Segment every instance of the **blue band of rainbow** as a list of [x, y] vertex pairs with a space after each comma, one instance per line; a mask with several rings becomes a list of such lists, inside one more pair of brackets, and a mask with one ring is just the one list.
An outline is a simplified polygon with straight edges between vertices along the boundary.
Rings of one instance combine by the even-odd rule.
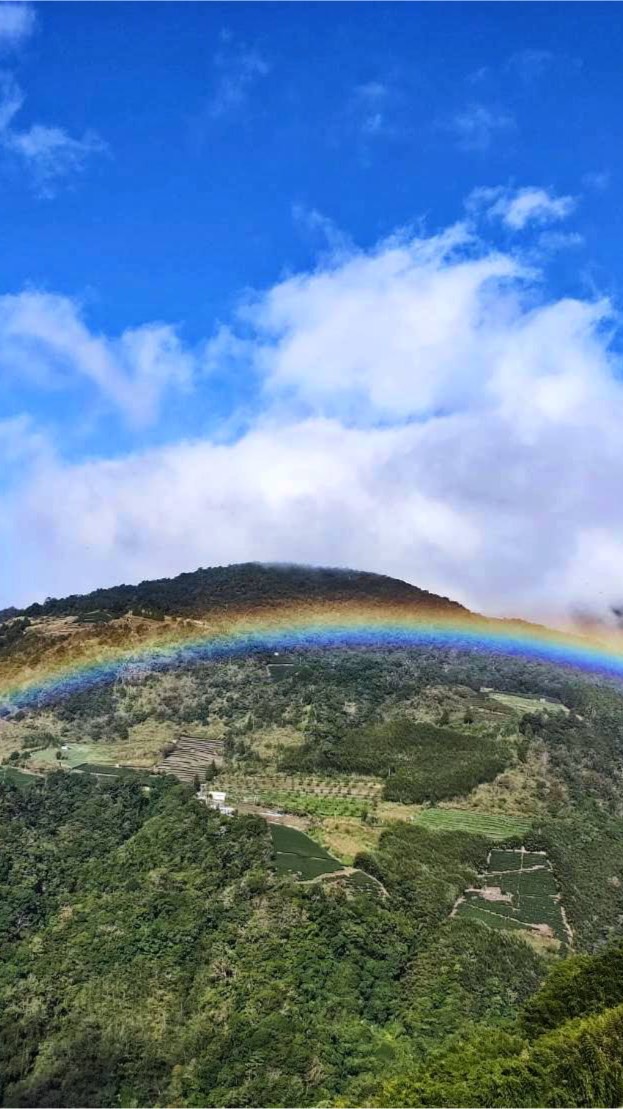
[[[369, 609], [361, 605], [339, 612], [290, 608], [277, 616], [262, 614], [227, 624], [222, 619], [217, 626], [197, 634], [168, 625], [158, 641], [151, 639], [132, 649], [102, 646], [98, 658], [70, 657], [58, 666], [43, 665], [37, 674], [0, 682], [0, 712], [47, 703], [93, 686], [111, 683], [132, 672], [139, 674], [265, 651], [335, 650], [341, 648], [451, 648], [526, 658], [614, 678], [623, 678], [623, 645], [620, 640], [612, 642], [567, 635], [538, 626], [465, 617], [460, 618], [401, 611], [392, 605], [387, 612], [378, 604]], [[84, 650], [84, 640], [78, 646]]]

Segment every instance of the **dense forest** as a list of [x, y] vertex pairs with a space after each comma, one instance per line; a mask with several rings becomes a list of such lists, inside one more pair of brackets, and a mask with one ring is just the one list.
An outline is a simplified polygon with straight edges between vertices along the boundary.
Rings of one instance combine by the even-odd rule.
[[[134, 1105], [614, 1105], [623, 1097], [623, 949], [620, 942], [560, 961], [538, 954], [520, 938], [448, 916], [457, 893], [472, 880], [489, 850], [485, 840], [457, 833], [438, 835], [400, 823], [383, 835], [372, 864], [382, 878], [389, 896], [297, 883], [273, 869], [266, 823], [257, 817], [226, 818], [198, 803], [190, 789], [163, 778], [147, 792], [139, 785], [58, 774], [28, 789], [0, 786], [1, 966], [0, 1042], [2, 1103], [9, 1106]], [[596, 904], [591, 909], [605, 928], [609, 907]], [[589, 815], [582, 817], [584, 833], [592, 827]]]
[[389, 800], [408, 802], [438, 801], [465, 794], [480, 783], [492, 780], [504, 769], [510, 759], [510, 753], [503, 740], [412, 721], [407, 718], [397, 718], [384, 723], [356, 729], [333, 729], [330, 737], [311, 737], [303, 747], [294, 750], [284, 760], [284, 768], [298, 770], [307, 768], [372, 774], [380, 772], [385, 779], [384, 796]]
[[[145, 581], [135, 585], [121, 585], [61, 599], [49, 598], [43, 603], [34, 603], [23, 611], [28, 616], [65, 616], [102, 612], [119, 615], [130, 612], [160, 615], [173, 614], [182, 616], [199, 615], [224, 606], [270, 604], [301, 600], [305, 602], [372, 597], [378, 600], [440, 605], [457, 612], [465, 611], [459, 604], [393, 578], [367, 572], [338, 569], [247, 563], [223, 567], [203, 568], [168, 579]], [[14, 617], [19, 612], [8, 610]]]
[[[13, 711], [0, 725], [0, 1103], [7, 1106], [610, 1106], [623, 1102], [623, 690], [619, 683], [515, 656], [428, 646], [424, 648], [301, 650], [194, 664], [184, 660], [166, 673], [127, 671], [115, 680]], [[0, 622], [0, 658], [9, 669], [39, 652], [59, 659], [73, 630], [94, 645], [131, 633], [128, 611], [147, 619], [184, 619], [214, 607], [305, 597], [377, 596], [410, 602], [429, 595], [391, 579], [333, 571], [247, 566], [210, 571], [33, 606]], [[276, 808], [323, 858], [308, 880], [275, 849], [268, 819]], [[182, 735], [221, 753], [184, 782], [166, 769]], [[199, 800], [206, 785], [225, 791], [236, 812], [227, 816]], [[501, 858], [527, 870], [486, 878], [493, 845]], [[539, 925], [563, 909], [564, 927]], [[543, 916], [527, 916], [541, 896]]]

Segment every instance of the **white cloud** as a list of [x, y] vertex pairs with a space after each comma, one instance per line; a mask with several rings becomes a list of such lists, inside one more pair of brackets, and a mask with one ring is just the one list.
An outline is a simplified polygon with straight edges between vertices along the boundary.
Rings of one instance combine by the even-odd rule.
[[302, 205], [294, 205], [292, 211], [293, 219], [298, 228], [323, 245], [334, 257], [353, 253], [354, 245], [352, 241], [335, 223], [332, 219], [316, 209], [306, 207]]
[[41, 458], [48, 450], [48, 441], [45, 435], [40, 432], [29, 415], [23, 413], [20, 415], [0, 420], [0, 470], [5, 481], [9, 470], [14, 466], [22, 466], [26, 462]]
[[356, 119], [356, 124], [364, 138], [368, 138], [393, 133], [394, 129], [388, 119], [388, 109], [392, 91], [386, 83], [377, 81], [371, 81], [355, 87], [349, 108]]
[[23, 105], [24, 99], [23, 93], [15, 81], [12, 75], [8, 73], [0, 73], [0, 136], [6, 132], [10, 125], [14, 117]]
[[[482, 257], [470, 252], [470, 240], [464, 228], [459, 225], [438, 236], [427, 239], [398, 238], [384, 243], [374, 252], [341, 257], [318, 272], [288, 278], [243, 310], [244, 319], [256, 328], [255, 365], [264, 377], [266, 390], [271, 396], [290, 395], [317, 411], [370, 421], [430, 414], [440, 409], [469, 403], [478, 378], [485, 381], [497, 346], [496, 325], [487, 313], [488, 291], [492, 283], [521, 277], [521, 267], [510, 257], [494, 253]], [[513, 313], [513, 296], [498, 296], [498, 308]]]
[[609, 171], [597, 171], [584, 174], [582, 178], [582, 183], [585, 187], [598, 192], [603, 192], [608, 188], [611, 182], [611, 175]]
[[7, 46], [14, 47], [30, 36], [35, 28], [36, 18], [33, 7], [28, 4], [14, 3], [9, 0], [4, 0], [0, 5], [0, 48]]
[[[246, 101], [254, 84], [270, 72], [270, 66], [258, 50], [244, 46], [236, 47], [228, 46], [218, 52], [215, 58], [215, 66], [218, 74], [208, 109], [209, 115], [214, 119], [219, 119], [230, 115], [241, 107]], [[225, 41], [230, 42], [228, 37]]]
[[496, 135], [514, 130], [516, 125], [513, 116], [505, 111], [478, 103], [473, 103], [458, 113], [444, 124], [444, 128], [454, 134], [459, 148], [467, 152], [487, 150]]
[[24, 105], [24, 95], [11, 74], [0, 74], [0, 149], [17, 163], [27, 172], [35, 192], [40, 198], [50, 198], [55, 195], [60, 182], [82, 172], [93, 155], [105, 153], [108, 147], [95, 132], [87, 132], [79, 139], [71, 137], [63, 128], [46, 126], [36, 123], [22, 131], [14, 125], [14, 118]]
[[543, 251], [551, 253], [572, 248], [577, 248], [585, 245], [585, 240], [583, 236], [576, 232], [544, 231], [538, 237], [538, 248]]
[[[279, 283], [243, 307], [244, 338], [224, 331], [211, 353], [214, 363], [245, 362], [264, 378], [268, 408], [235, 442], [184, 441], [118, 458], [69, 464], [42, 443], [20, 469], [20, 479], [0, 499], [0, 528], [15, 554], [3, 581], [2, 604], [176, 572], [200, 565], [255, 559], [350, 565], [394, 574], [482, 610], [550, 619], [576, 608], [604, 611], [621, 597], [623, 542], [622, 366], [608, 345], [615, 314], [608, 300], [547, 299], [540, 274], [527, 272], [513, 254], [494, 252], [456, 227], [430, 238], [401, 236], [368, 253], [354, 253]], [[120, 341], [91, 336], [65, 305], [64, 340], [57, 340], [59, 314], [25, 302], [8, 314], [26, 332], [109, 390], [124, 405], [141, 408], [143, 337]], [[42, 324], [23, 323], [27, 308]], [[167, 359], [160, 380], [171, 379]]]
[[46, 590], [58, 593], [121, 580], [175, 572], [198, 564], [227, 562], [242, 558], [368, 565], [402, 572], [408, 559], [412, 576], [443, 581], [443, 574], [430, 568], [453, 551], [452, 558], [476, 556], [480, 538], [462, 512], [410, 484], [408, 470], [400, 476], [396, 469], [402, 454], [407, 457], [413, 433], [398, 429], [383, 431], [348, 430], [335, 421], [310, 420], [299, 423], [261, 426], [234, 444], [219, 446], [205, 442], [182, 444], [114, 462], [95, 462], [73, 467], [60, 464], [37, 471], [37, 479], [15, 493], [4, 518], [21, 533], [20, 562], [24, 576], [20, 591], [32, 593], [32, 575], [39, 581], [43, 562], [47, 563]]
[[544, 225], [566, 219], [575, 209], [577, 202], [576, 198], [569, 196], [556, 196], [546, 189], [537, 187], [526, 187], [515, 190], [503, 187], [484, 187], [473, 190], [467, 202], [468, 210], [472, 212], [484, 211], [489, 218], [498, 218], [509, 228], [514, 231], [520, 231], [530, 224]]
[[170, 388], [188, 388], [196, 365], [196, 356], [186, 350], [172, 327], [161, 323], [153, 323], [127, 330], [116, 338], [92, 334], [82, 320], [78, 307], [70, 298], [37, 292], [0, 296], [0, 370], [6, 379], [18, 377], [42, 386], [71, 387], [80, 382], [89, 382], [101, 397], [118, 410], [135, 426], [147, 426], [156, 418], [162, 398]]
[[74, 139], [61, 128], [44, 126], [36, 124], [26, 131], [13, 131], [4, 136], [4, 147], [18, 156], [30, 171], [37, 194], [43, 198], [50, 198], [55, 194], [59, 180], [81, 172], [85, 169], [88, 161], [94, 154], [101, 154], [107, 150], [106, 144], [94, 133], [88, 132], [80, 139]]
[[550, 51], [542, 49], [532, 49], [528, 48], [517, 52], [511, 55], [506, 64], [507, 69], [517, 74], [525, 84], [532, 84], [541, 77], [554, 62], [555, 56]]

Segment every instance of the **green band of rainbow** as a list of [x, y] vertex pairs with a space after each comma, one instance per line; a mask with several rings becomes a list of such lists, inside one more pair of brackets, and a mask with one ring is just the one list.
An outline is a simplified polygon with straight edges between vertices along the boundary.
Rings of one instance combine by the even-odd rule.
[[619, 640], [606, 641], [566, 635], [539, 626], [409, 611], [377, 604], [370, 608], [359, 605], [338, 612], [291, 607], [276, 615], [264, 612], [243, 620], [234, 618], [196, 635], [172, 630], [155, 642], [152, 638], [135, 649], [103, 648], [99, 658], [68, 658], [61, 665], [42, 667], [35, 676], [0, 684], [0, 709], [6, 710], [50, 702], [67, 695], [99, 684], [112, 682], [131, 669], [141, 673], [262, 651], [337, 649], [341, 648], [442, 647], [523, 657], [615, 678], [623, 678], [623, 643]]

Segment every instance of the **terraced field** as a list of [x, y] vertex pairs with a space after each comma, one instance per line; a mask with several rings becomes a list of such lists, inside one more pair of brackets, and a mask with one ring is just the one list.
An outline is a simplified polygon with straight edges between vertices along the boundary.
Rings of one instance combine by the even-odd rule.
[[452, 915], [460, 915], [498, 929], [518, 929], [557, 939], [562, 943], [571, 944], [572, 936], [566, 922], [555, 877], [550, 862], [544, 853], [522, 850], [493, 849], [490, 853], [488, 869], [482, 887], [468, 889], [455, 905]]
[[214, 763], [219, 764], [223, 760], [224, 746], [222, 740], [209, 740], [188, 736], [181, 736], [177, 742], [174, 750], [154, 769], [158, 771], [173, 774], [181, 781], [192, 782], [196, 775], [200, 776]]
[[530, 827], [531, 821], [522, 817], [511, 815], [486, 814], [467, 810], [435, 808], [421, 810], [413, 819], [415, 823], [431, 831], [461, 831], [501, 840], [523, 835]]

